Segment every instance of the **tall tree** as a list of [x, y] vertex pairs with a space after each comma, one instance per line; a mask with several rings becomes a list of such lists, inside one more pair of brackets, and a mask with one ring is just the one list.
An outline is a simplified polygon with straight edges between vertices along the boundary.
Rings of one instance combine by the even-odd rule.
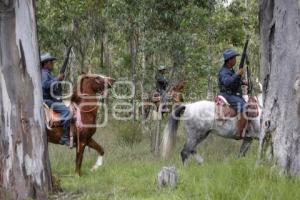
[[298, 0], [275, 1], [273, 0], [260, 0], [260, 11], [259, 15], [260, 27], [262, 57], [261, 58], [261, 74], [263, 82], [264, 94], [263, 133], [260, 138], [262, 150], [273, 144], [273, 151], [268, 151], [274, 154], [274, 161], [280, 168], [292, 175], [300, 175], [300, 94], [300, 56], [299, 58], [300, 50], [299, 46], [300, 42], [300, 21]]
[[51, 189], [51, 175], [47, 147], [47, 141], [43, 119], [42, 106], [42, 97], [41, 82], [39, 64], [39, 58], [34, 7], [35, 1], [33, 0], [20, 1], [14, 0], [1, 0], [0, 3], [0, 91], [0, 186], [1, 190], [0, 199], [26, 199], [30, 198], [41, 199], [46, 199], [46, 195]]

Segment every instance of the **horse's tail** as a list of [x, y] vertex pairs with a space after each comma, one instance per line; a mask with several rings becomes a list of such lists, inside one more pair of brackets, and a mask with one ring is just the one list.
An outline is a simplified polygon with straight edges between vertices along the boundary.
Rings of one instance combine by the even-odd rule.
[[162, 144], [162, 156], [163, 158], [167, 158], [170, 154], [175, 143], [175, 140], [179, 122], [179, 119], [178, 119], [184, 111], [186, 107], [183, 105], [179, 105], [181, 106], [176, 107], [169, 117], [168, 123], [164, 130], [164, 132]]

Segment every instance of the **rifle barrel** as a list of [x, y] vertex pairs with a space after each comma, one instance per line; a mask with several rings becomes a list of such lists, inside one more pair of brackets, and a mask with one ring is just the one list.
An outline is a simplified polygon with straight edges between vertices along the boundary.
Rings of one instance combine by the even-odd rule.
[[241, 60], [239, 66], [240, 69], [244, 67], [245, 61], [246, 61], [247, 51], [249, 40], [250, 39], [247, 39], [244, 46], [242, 55]]
[[60, 71], [60, 74], [64, 74], [66, 70], [66, 68], [68, 64], [69, 57], [72, 46], [68, 47], [68, 48], [65, 59], [64, 58], [64, 62]]

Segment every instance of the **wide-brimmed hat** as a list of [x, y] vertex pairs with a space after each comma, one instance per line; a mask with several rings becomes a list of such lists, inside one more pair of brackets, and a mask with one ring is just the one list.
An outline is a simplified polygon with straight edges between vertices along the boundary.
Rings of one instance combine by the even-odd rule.
[[42, 54], [40, 59], [41, 61], [40, 60], [41, 64], [45, 63], [49, 61], [53, 61], [57, 59], [54, 57], [49, 53], [46, 53]]
[[238, 53], [233, 49], [228, 49], [223, 53], [224, 61], [226, 61], [232, 58], [241, 55]]

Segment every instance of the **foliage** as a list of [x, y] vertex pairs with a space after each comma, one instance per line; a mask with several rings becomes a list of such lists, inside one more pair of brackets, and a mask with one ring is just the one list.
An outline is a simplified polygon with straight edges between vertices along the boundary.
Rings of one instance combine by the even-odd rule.
[[[217, 79], [217, 74], [223, 62], [222, 53], [225, 49], [233, 47], [241, 51], [246, 35], [250, 35], [249, 51], [250, 67], [257, 78], [259, 74], [259, 45], [257, 7], [256, 1], [248, 1], [247, 6], [243, 0], [233, 0], [231, 4], [225, 7], [224, 0], [181, 0], [177, 1], [163, 0], [113, 0], [109, 1], [99, 0], [37, 0], [38, 33], [41, 52], [49, 51], [59, 58], [58, 63], [62, 63], [62, 52], [65, 47], [72, 44], [74, 50], [71, 57], [73, 67], [89, 70], [111, 76], [119, 80], [131, 80], [135, 77], [136, 97], [141, 97], [141, 84], [146, 91], [153, 90], [156, 67], [161, 64], [167, 65], [170, 69], [168, 75], [170, 79], [179, 80], [189, 80], [183, 92], [185, 101], [196, 101], [207, 97], [208, 83], [212, 79], [214, 95], [218, 92]], [[300, 185], [299, 181], [280, 176], [275, 171], [263, 166], [255, 167], [256, 147], [248, 158], [235, 160], [239, 144], [222, 139], [208, 138], [208, 142], [203, 144], [198, 150], [203, 154], [206, 164], [199, 166], [192, 162], [188, 168], [183, 168], [178, 157], [179, 152], [183, 144], [183, 138], [179, 139], [176, 153], [171, 161], [165, 162], [153, 157], [149, 150], [150, 146], [148, 137], [144, 136], [138, 123], [109, 121], [109, 125], [99, 131], [96, 140], [102, 144], [106, 152], [104, 166], [95, 173], [90, 173], [88, 167], [93, 165], [96, 153], [87, 150], [83, 164], [83, 176], [79, 179], [74, 179], [73, 175], [75, 152], [66, 152], [64, 147], [50, 145], [50, 152], [53, 171], [61, 179], [61, 183], [66, 195], [74, 195], [80, 199], [242, 199], [292, 199], [299, 195], [298, 189]], [[156, 187], [155, 178], [160, 168], [169, 162], [175, 163], [179, 173], [179, 184], [175, 190], [166, 189], [160, 190]], [[131, 65], [134, 58], [131, 53], [130, 43], [133, 38], [136, 42], [136, 68], [134, 72]], [[119, 94], [127, 94], [131, 92], [125, 86], [120, 86], [114, 90]], [[142, 67], [143, 56], [145, 56], [145, 72]]]
[[[164, 64], [170, 66], [169, 77], [173, 79], [188, 79], [189, 83], [185, 91], [187, 97], [193, 90], [200, 99], [206, 96], [208, 76], [216, 77], [218, 70], [222, 64], [221, 55], [225, 48], [234, 47], [241, 50], [245, 37], [246, 32], [251, 35], [250, 50], [250, 58], [258, 65], [258, 45], [256, 7], [255, 1], [249, 1], [247, 9], [242, 0], [236, 0], [228, 7], [223, 6], [223, 1], [204, 1], [200, 0], [190, 1], [147, 0], [142, 2], [133, 0], [96, 1], [40, 0], [37, 2], [38, 14], [38, 27], [41, 50], [55, 52], [61, 59], [64, 46], [73, 43], [75, 51], [74, 55], [78, 65], [83, 69], [85, 65], [94, 72], [108, 74], [116, 78], [124, 78], [128, 80], [132, 77], [131, 59], [129, 48], [129, 41], [132, 36], [137, 40], [137, 67], [135, 73], [136, 83], [138, 87], [142, 79], [141, 57], [144, 52], [146, 56], [146, 71], [144, 83], [146, 90], [152, 90], [154, 86], [154, 77], [157, 65]], [[108, 53], [109, 62], [103, 64], [104, 60], [103, 53]], [[108, 41], [105, 40], [104, 34], [108, 34]], [[137, 97], [141, 90], [137, 87]], [[214, 91], [217, 92], [217, 86]]]
[[119, 128], [118, 134], [118, 138], [119, 144], [132, 147], [137, 144], [141, 142], [142, 138], [142, 131], [140, 125], [141, 124], [130, 122], [124, 122], [118, 124]]

